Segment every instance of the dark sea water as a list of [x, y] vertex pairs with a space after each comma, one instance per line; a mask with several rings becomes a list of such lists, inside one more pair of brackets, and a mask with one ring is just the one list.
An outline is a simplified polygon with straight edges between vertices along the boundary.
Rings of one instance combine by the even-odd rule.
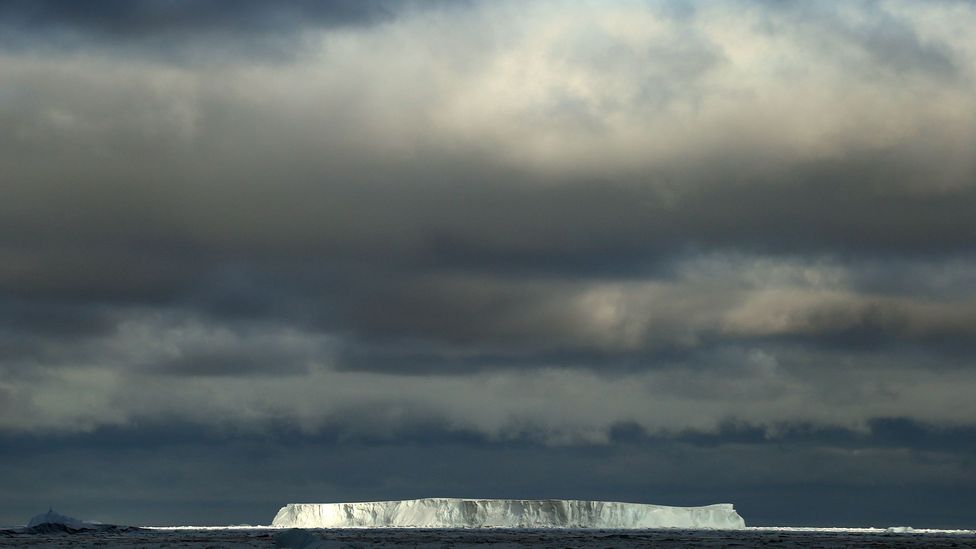
[[73, 532], [6, 530], [0, 531], [0, 546], [35, 547], [158, 547], [181, 548], [268, 547], [340, 548], [397, 547], [493, 547], [594, 548], [633, 547], [685, 548], [694, 547], [779, 548], [805, 547], [828, 548], [891, 548], [914, 547], [947, 548], [976, 547], [976, 531], [943, 531], [907, 532], [878, 530], [784, 529], [751, 529], [734, 531], [644, 530], [516, 530], [494, 529], [466, 530], [394, 529], [290, 530], [260, 528], [233, 528], [211, 529], [180, 528], [176, 529], [123, 529]]

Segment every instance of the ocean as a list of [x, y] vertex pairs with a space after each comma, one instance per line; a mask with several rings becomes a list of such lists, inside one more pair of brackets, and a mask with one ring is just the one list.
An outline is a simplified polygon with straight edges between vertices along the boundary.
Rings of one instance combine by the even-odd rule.
[[901, 548], [906, 547], [947, 548], [976, 547], [976, 530], [945, 530], [809, 528], [749, 528], [742, 530], [572, 530], [553, 529], [537, 530], [513, 529], [278, 529], [263, 527], [226, 527], [216, 528], [180, 527], [176, 528], [123, 528], [98, 531], [65, 532], [59, 531], [31, 532], [21, 529], [0, 531], [0, 546], [35, 547], [139, 547], [198, 548], [291, 547], [299, 548], [442, 547], [488, 548], [493, 547], [591, 548], [642, 547], [670, 548], [713, 547], [760, 548]]

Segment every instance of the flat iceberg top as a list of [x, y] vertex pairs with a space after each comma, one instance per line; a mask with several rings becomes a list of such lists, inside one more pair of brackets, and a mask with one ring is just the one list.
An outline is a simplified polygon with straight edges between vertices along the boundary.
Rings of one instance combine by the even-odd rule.
[[426, 498], [422, 499], [345, 503], [289, 504], [280, 509], [271, 525], [277, 527], [320, 528], [578, 528], [613, 529], [670, 528], [703, 529], [738, 529], [746, 527], [744, 521], [731, 504], [724, 503], [697, 507], [677, 507], [647, 504], [577, 500], [473, 499], [451, 498]]

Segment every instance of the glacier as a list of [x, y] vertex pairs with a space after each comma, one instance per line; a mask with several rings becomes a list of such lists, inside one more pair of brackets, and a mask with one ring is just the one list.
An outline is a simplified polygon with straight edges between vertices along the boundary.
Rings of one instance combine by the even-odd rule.
[[611, 529], [678, 528], [693, 529], [741, 529], [745, 527], [744, 521], [731, 504], [723, 503], [697, 507], [678, 507], [648, 504], [577, 500], [477, 499], [445, 498], [425, 498], [423, 499], [345, 503], [301, 503], [287, 504], [279, 510], [272, 523], [273, 527], [302, 528], [578, 528]]

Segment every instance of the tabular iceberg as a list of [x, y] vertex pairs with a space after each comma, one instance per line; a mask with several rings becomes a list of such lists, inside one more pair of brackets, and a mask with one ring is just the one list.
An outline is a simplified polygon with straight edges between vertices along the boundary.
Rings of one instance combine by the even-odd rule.
[[320, 528], [587, 528], [610, 529], [671, 528], [703, 529], [737, 529], [746, 527], [744, 521], [731, 504], [717, 504], [698, 507], [676, 507], [646, 504], [576, 500], [461, 499], [455, 498], [427, 498], [410, 500], [348, 503], [289, 504], [281, 508], [271, 524], [277, 527]]

